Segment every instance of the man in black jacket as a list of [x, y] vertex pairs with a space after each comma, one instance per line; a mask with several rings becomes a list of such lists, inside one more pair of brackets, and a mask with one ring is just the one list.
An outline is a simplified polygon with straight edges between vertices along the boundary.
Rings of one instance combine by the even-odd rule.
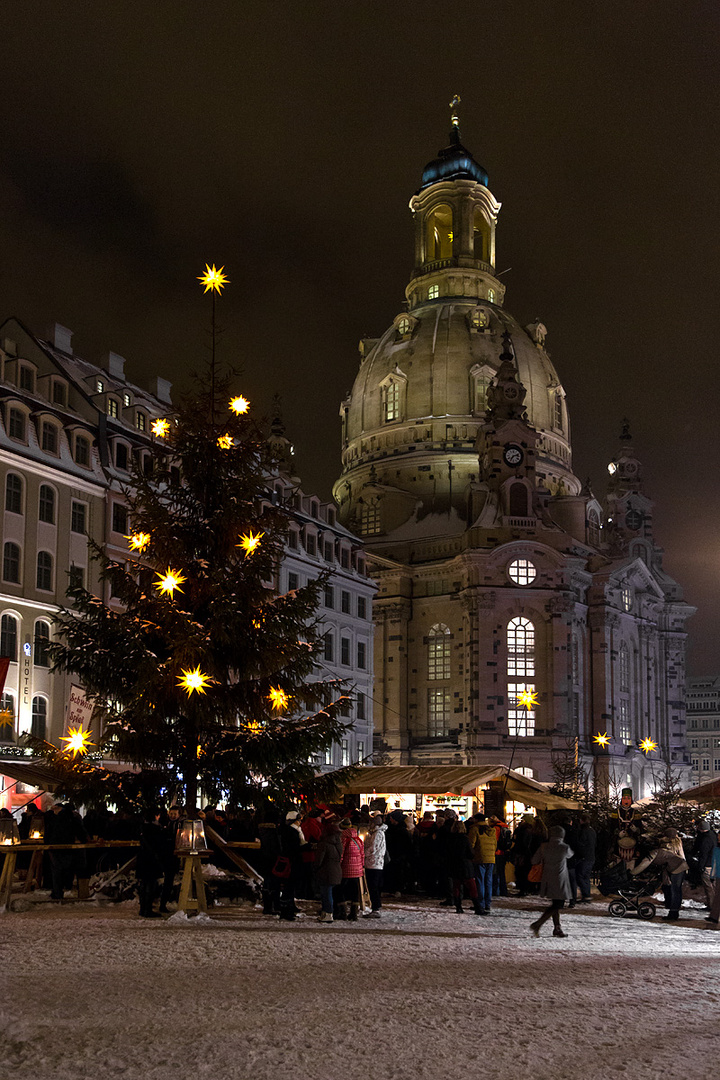
[[713, 831], [708, 821], [701, 819], [697, 824], [697, 831], [695, 840], [690, 853], [690, 860], [699, 871], [701, 883], [705, 893], [706, 905], [709, 909], [712, 905], [714, 891], [714, 884], [711, 880], [710, 873], [714, 850], [718, 842], [717, 834]]
[[580, 891], [579, 903], [589, 903], [591, 898], [591, 873], [595, 864], [597, 835], [591, 825], [587, 814], [580, 814], [578, 818], [578, 825], [575, 836], [575, 873], [577, 885]]

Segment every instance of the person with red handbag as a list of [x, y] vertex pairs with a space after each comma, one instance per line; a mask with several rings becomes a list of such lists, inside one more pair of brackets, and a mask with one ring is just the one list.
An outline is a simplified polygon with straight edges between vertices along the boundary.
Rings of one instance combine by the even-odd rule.
[[573, 852], [569, 845], [564, 842], [565, 830], [560, 826], [552, 826], [549, 831], [549, 837], [538, 849], [532, 857], [532, 866], [541, 865], [540, 895], [551, 900], [550, 906], [545, 909], [540, 918], [530, 925], [531, 932], [537, 937], [542, 926], [548, 919], [552, 918], [554, 927], [553, 936], [563, 938], [567, 936], [560, 927], [560, 913], [566, 901], [571, 899], [572, 894], [567, 863], [573, 856]]

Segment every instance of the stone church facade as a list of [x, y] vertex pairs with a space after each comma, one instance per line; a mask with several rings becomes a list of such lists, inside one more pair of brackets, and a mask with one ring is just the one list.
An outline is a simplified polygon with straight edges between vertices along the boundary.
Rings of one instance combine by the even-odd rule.
[[[685, 774], [685, 622], [694, 610], [683, 601], [681, 589], [662, 569], [662, 553], [653, 539], [652, 504], [644, 492], [642, 471], [626, 423], [612, 463], [606, 500], [602, 504], [573, 473], [569, 418], [564, 388], [545, 348], [546, 329], [540, 321], [523, 328], [504, 307], [505, 288], [495, 271], [495, 233], [500, 204], [489, 191], [487, 174], [462, 144], [456, 115], [449, 145], [425, 168], [420, 189], [410, 201], [415, 227], [415, 264], [402, 309], [381, 338], [360, 342], [361, 364], [351, 393], [342, 405], [342, 473], [333, 490], [342, 523], [362, 536], [378, 588], [375, 604], [375, 745], [393, 764], [509, 762], [540, 780], [553, 780], [552, 756], [574, 754], [599, 781], [632, 786], [636, 798], [649, 793], [661, 758]], [[649, 758], [638, 747], [644, 737], [659, 745]], [[529, 691], [538, 703], [528, 710], [518, 699]], [[607, 732], [606, 747], [593, 740]]]

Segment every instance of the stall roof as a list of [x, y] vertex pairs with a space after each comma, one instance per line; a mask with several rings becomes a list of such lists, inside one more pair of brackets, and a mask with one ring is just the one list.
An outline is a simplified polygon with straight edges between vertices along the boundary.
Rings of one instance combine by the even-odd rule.
[[720, 801], [720, 778], [716, 778], [698, 786], [684, 791], [680, 793], [679, 798], [686, 801], [702, 803], [707, 803]]
[[10, 777], [14, 780], [45, 791], [53, 792], [60, 782], [61, 778], [54, 770], [45, 763], [39, 760], [27, 759], [2, 759], [0, 763], [0, 772], [3, 776]]
[[507, 780], [506, 793], [508, 800], [513, 800], [542, 809], [574, 809], [578, 807], [578, 803], [550, 793], [545, 785], [505, 766], [488, 764], [472, 766], [373, 766], [361, 767], [350, 780], [341, 783], [339, 791], [344, 794], [398, 793], [438, 795], [443, 794], [470, 795], [493, 780]]

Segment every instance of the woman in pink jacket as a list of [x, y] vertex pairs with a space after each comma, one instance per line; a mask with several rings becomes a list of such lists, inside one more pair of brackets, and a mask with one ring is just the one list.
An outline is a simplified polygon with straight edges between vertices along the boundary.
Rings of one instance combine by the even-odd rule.
[[[342, 854], [341, 858], [343, 903], [338, 906], [342, 913], [338, 912], [338, 917], [342, 918], [343, 914], [351, 921], [357, 921], [360, 896], [360, 880], [364, 871], [364, 844], [357, 831], [349, 818], [344, 818], [340, 823], [342, 839]], [[349, 914], [346, 908], [349, 902]]]

